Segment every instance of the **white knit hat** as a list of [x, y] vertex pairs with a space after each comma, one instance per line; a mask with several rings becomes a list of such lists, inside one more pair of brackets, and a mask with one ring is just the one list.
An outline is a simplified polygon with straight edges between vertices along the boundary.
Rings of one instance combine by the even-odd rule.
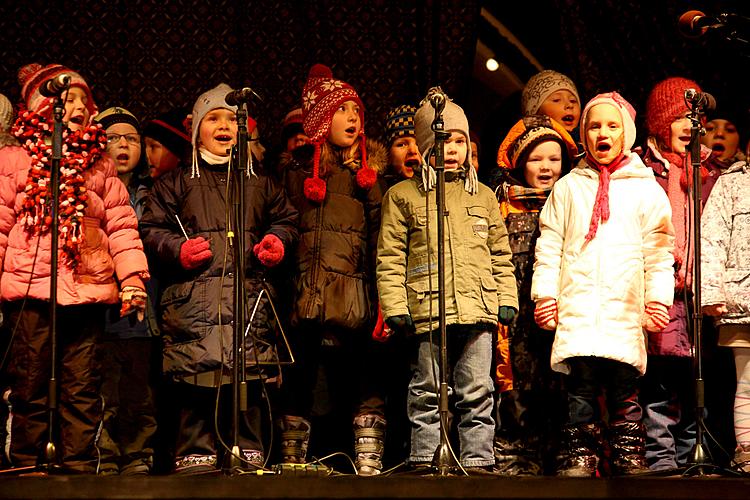
[[0, 93], [0, 132], [9, 132], [11, 126], [13, 122], [13, 108], [11, 103], [8, 98], [4, 95]]
[[522, 115], [537, 114], [541, 106], [548, 97], [555, 92], [561, 90], [568, 90], [573, 94], [580, 104], [579, 94], [572, 80], [566, 76], [553, 70], [543, 70], [530, 78], [522, 91]]

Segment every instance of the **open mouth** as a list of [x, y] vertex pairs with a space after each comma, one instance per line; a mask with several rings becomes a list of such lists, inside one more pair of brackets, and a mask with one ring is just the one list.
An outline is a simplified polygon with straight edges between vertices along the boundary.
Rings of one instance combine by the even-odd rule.
[[218, 142], [230, 142], [232, 139], [231, 135], [225, 134], [220, 134], [214, 137], [214, 139]]
[[345, 130], [346, 133], [350, 135], [354, 135], [356, 132], [356, 127], [353, 126], [346, 129]]
[[688, 134], [687, 136], [679, 136], [679, 140], [687, 144], [688, 143], [689, 143], [691, 138]]
[[726, 149], [725, 145], [724, 145], [720, 143], [714, 143], [712, 146], [712, 150], [715, 152], [720, 153], [725, 151]]
[[566, 115], [561, 118], [561, 119], [563, 123], [567, 125], [571, 125], [574, 123], [575, 119], [573, 115]]
[[74, 123], [78, 125], [83, 125], [84, 117], [83, 115], [75, 115], [77, 116], [72, 116], [69, 121], [70, 123]]
[[119, 162], [127, 162], [129, 159], [129, 155], [124, 153], [117, 155], [116, 160]]
[[413, 169], [418, 167], [420, 163], [419, 160], [415, 159], [410, 159], [405, 161], [405, 166]]
[[610, 151], [612, 147], [610, 144], [606, 143], [598, 143], [595, 149], [599, 152], [608, 152]]

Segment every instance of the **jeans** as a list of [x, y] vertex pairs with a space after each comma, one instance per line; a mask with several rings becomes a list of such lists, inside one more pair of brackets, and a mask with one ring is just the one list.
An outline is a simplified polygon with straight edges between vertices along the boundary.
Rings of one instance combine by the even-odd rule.
[[[460, 463], [465, 467], [489, 466], [494, 464], [493, 443], [494, 427], [493, 412], [493, 382], [491, 377], [493, 353], [493, 335], [488, 327], [480, 325], [451, 325], [447, 330], [449, 377], [449, 397], [453, 400], [460, 444]], [[434, 454], [440, 443], [440, 418], [438, 404], [439, 364], [439, 334], [436, 330], [432, 335], [434, 342], [431, 350], [430, 334], [421, 335], [415, 339], [417, 343], [415, 351], [416, 356], [411, 363], [412, 377], [410, 381], [407, 399], [407, 411], [411, 426], [411, 447], [409, 463], [431, 462]]]
[[647, 372], [642, 382], [641, 397], [645, 412], [644, 421], [647, 433], [646, 446], [646, 458], [651, 470], [670, 470], [686, 464], [696, 439], [695, 399], [693, 393], [692, 358], [669, 356], [649, 356]]

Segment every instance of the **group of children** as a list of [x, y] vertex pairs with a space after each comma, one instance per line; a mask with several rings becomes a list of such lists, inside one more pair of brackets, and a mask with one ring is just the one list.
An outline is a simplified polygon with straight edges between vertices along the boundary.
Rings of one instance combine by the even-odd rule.
[[[145, 124], [120, 106], [99, 112], [81, 75], [59, 65], [24, 67], [19, 73], [24, 105], [12, 127], [9, 118], [0, 125], [0, 283], [7, 351], [2, 382], [10, 410], [9, 463], [14, 467], [34, 466], [43, 455], [47, 436], [47, 388], [50, 375], [50, 172], [53, 99], [40, 95], [41, 84], [64, 72], [73, 78], [64, 94], [64, 142], [59, 200], [60, 250], [57, 321], [60, 356], [59, 440], [61, 464], [78, 472], [103, 474], [208, 473], [229, 466], [258, 470], [271, 462], [307, 463], [321, 378], [326, 378], [330, 401], [351, 418], [351, 441], [357, 475], [382, 474], [387, 430], [400, 428], [391, 407], [403, 404], [410, 431], [405, 460], [413, 469], [429, 471], [444, 432], [456, 437], [454, 456], [467, 474], [593, 476], [599, 474], [629, 475], [684, 466], [695, 440], [689, 323], [693, 251], [702, 244], [703, 311], [718, 318], [720, 344], [733, 347], [737, 370], [735, 424], [738, 462], [750, 461], [750, 419], [743, 410], [750, 381], [745, 215], [742, 189], [748, 178], [735, 122], [710, 120], [701, 164], [704, 238], [696, 243], [691, 235], [689, 111], [682, 94], [697, 83], [673, 77], [654, 86], [645, 112], [649, 137], [644, 148], [636, 149], [635, 109], [617, 92], [600, 93], [583, 106], [572, 80], [550, 69], [534, 76], [524, 88], [521, 118], [502, 141], [488, 187], [478, 181], [475, 144], [465, 111], [448, 97], [438, 116], [430, 100], [397, 106], [387, 115], [384, 144], [366, 137], [364, 106], [355, 89], [318, 63], [310, 71], [297, 108], [285, 116], [281, 154], [273, 164], [264, 160], [255, 121], [247, 120], [250, 148], [239, 165], [237, 107], [225, 102], [231, 87], [222, 83], [199, 96], [189, 115], [176, 109]], [[441, 429], [438, 309], [442, 290], [444, 298], [452, 429]], [[240, 419], [235, 419], [233, 365], [242, 362], [244, 396]], [[234, 349], [237, 300], [244, 300], [246, 315], [241, 349]], [[438, 283], [438, 216], [445, 222], [443, 283]], [[434, 121], [444, 121], [443, 165], [436, 165]], [[437, 171], [444, 167], [445, 212], [439, 215], [435, 204]]]

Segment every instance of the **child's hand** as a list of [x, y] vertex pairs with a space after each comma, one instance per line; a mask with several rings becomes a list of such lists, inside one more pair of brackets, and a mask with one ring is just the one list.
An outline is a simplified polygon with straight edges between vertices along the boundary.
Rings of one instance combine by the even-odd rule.
[[142, 321], [144, 319], [146, 306], [147, 296], [146, 292], [141, 288], [134, 286], [124, 286], [120, 294], [121, 305], [120, 316], [123, 317], [136, 312], [138, 321]]
[[510, 306], [500, 306], [498, 313], [498, 320], [500, 324], [508, 326], [512, 322], [515, 317], [517, 313], [516, 309]]
[[558, 321], [558, 312], [556, 300], [551, 298], [545, 298], [537, 301], [534, 313], [534, 319], [538, 326], [543, 329], [553, 331], [556, 329]]
[[402, 315], [392, 316], [386, 319], [385, 322], [388, 327], [396, 333], [401, 333], [405, 335], [411, 335], [415, 333], [416, 329], [412, 319], [409, 314]]
[[253, 248], [253, 252], [263, 265], [267, 267], [273, 267], [280, 263], [284, 256], [284, 246], [280, 239], [275, 235], [270, 233], [265, 235], [260, 243], [256, 244]]
[[187, 270], [194, 270], [210, 260], [212, 256], [209, 242], [200, 236], [195, 238], [189, 239], [181, 245], [179, 259], [183, 268]]
[[382, 315], [382, 311], [378, 303], [378, 313], [376, 323], [372, 333], [373, 340], [380, 342], [385, 342], [393, 335], [394, 331], [385, 323]]
[[703, 306], [702, 309], [703, 314], [711, 316], [718, 317], [728, 312], [726, 304], [721, 303], [717, 304], [707, 305]]
[[643, 328], [649, 332], [657, 333], [662, 331], [668, 325], [670, 317], [669, 314], [669, 309], [666, 305], [656, 302], [649, 302], [646, 306], [642, 324]]

